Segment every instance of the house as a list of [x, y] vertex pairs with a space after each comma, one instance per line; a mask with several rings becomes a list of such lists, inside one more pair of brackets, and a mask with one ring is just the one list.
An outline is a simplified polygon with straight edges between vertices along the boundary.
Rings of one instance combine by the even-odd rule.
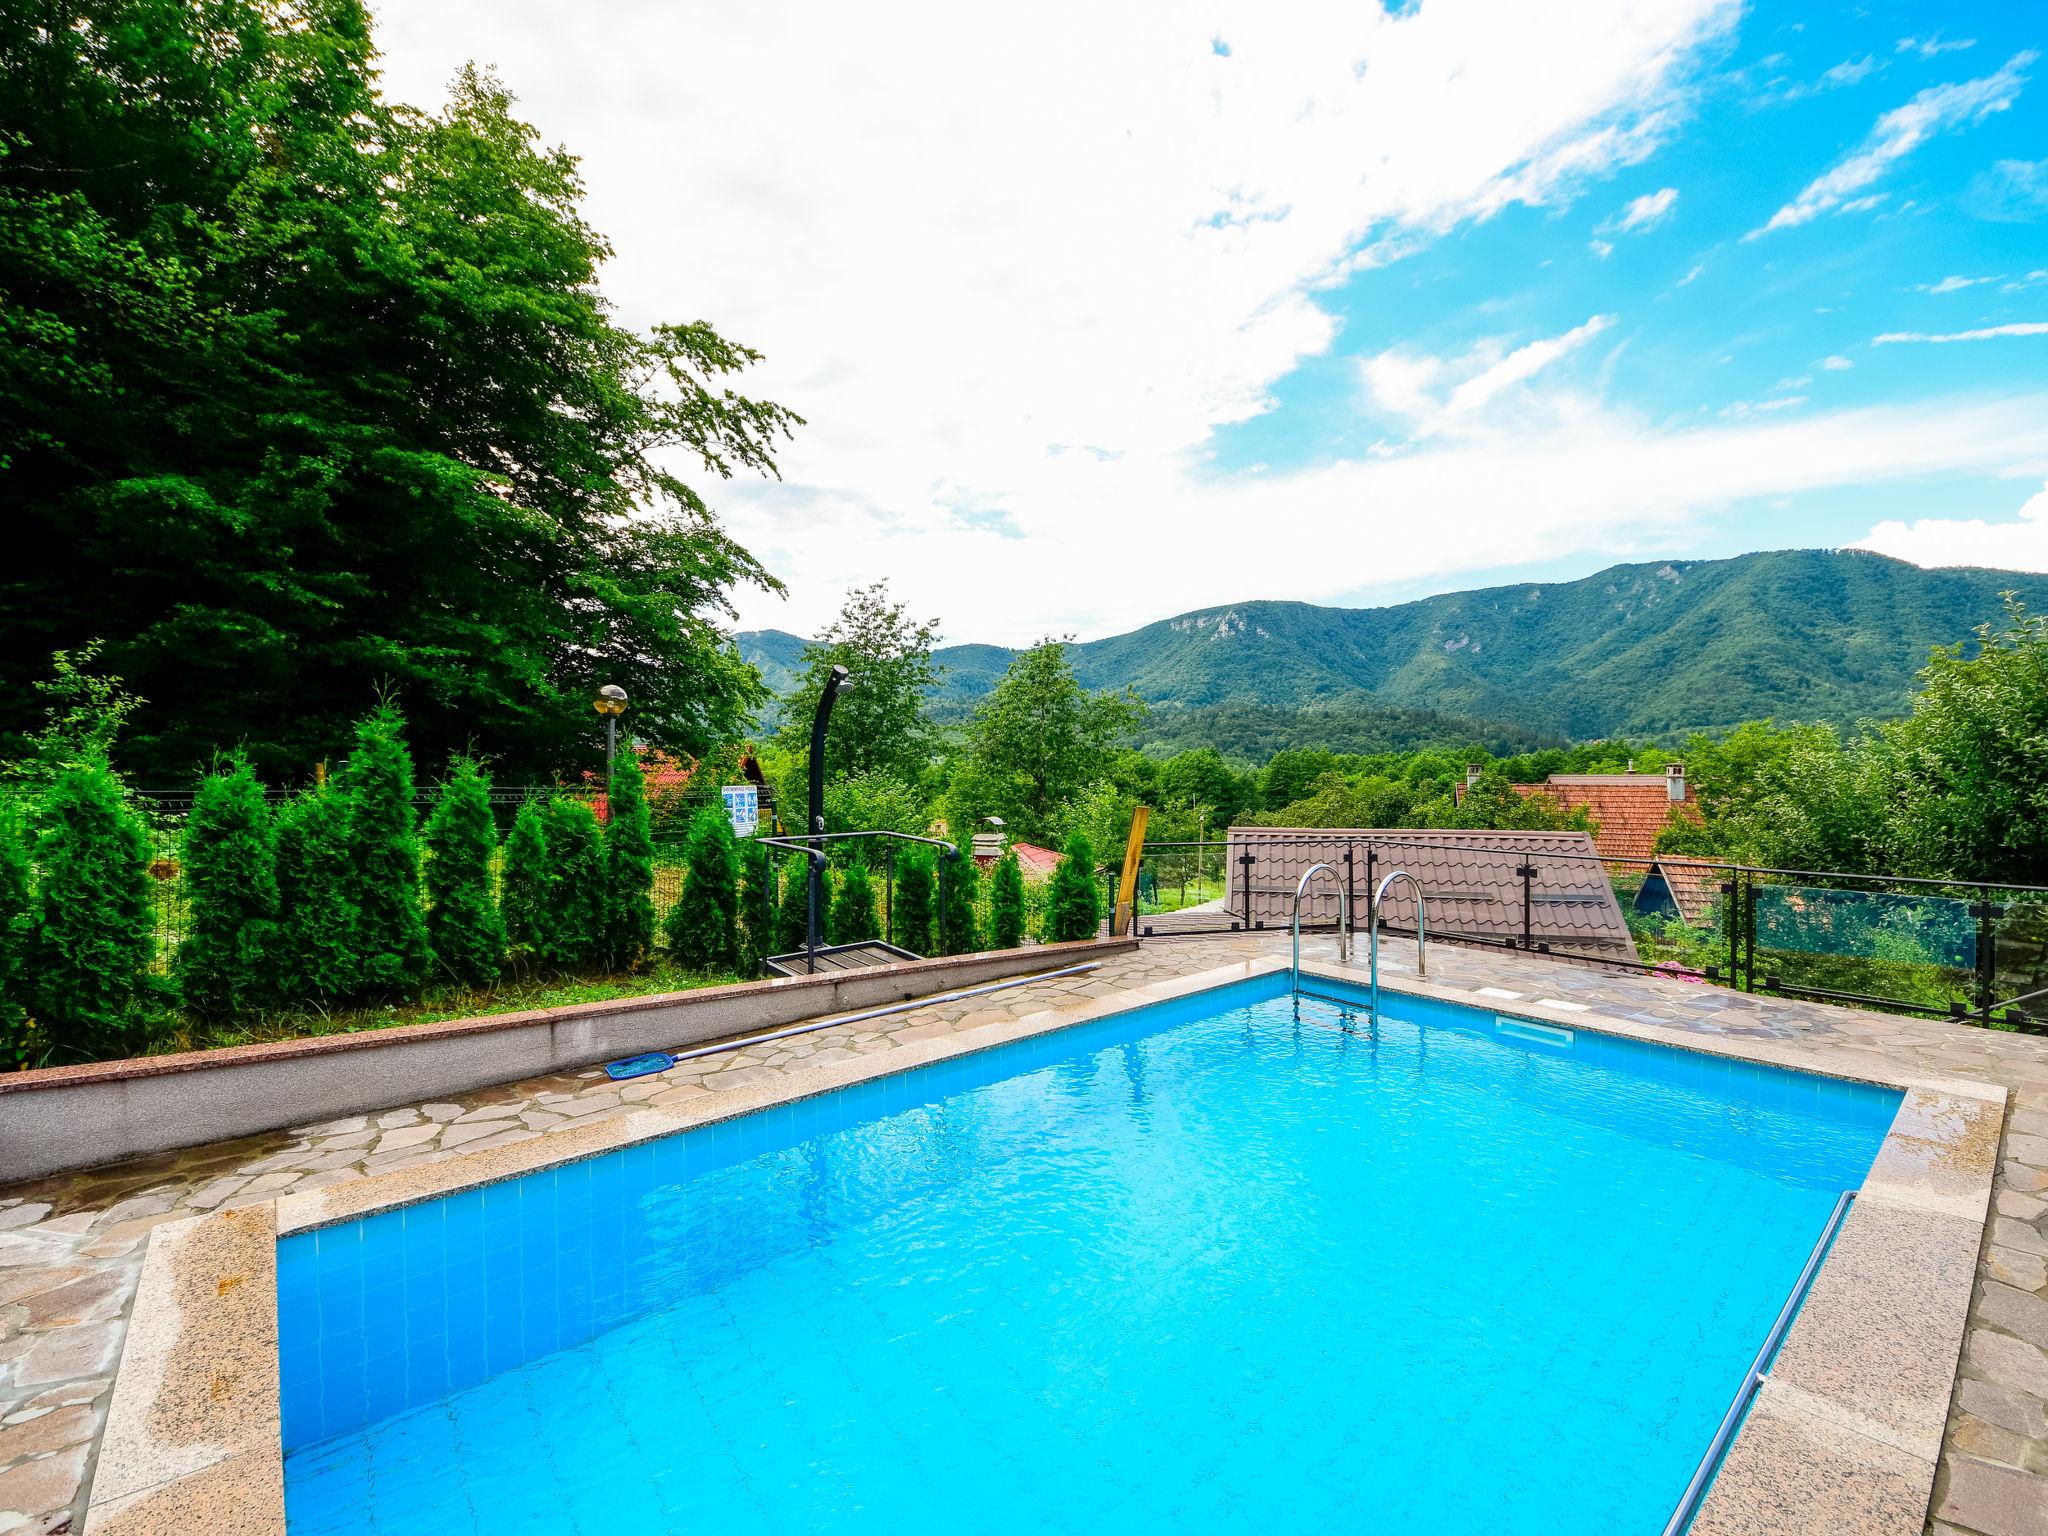
[[[1526, 796], [1544, 795], [1565, 810], [1584, 809], [1594, 824], [1593, 843], [1604, 860], [1627, 862], [1632, 870], [1614, 869], [1614, 874], [1640, 873], [1654, 855], [1657, 838], [1675, 815], [1698, 823], [1701, 813], [1688, 785], [1683, 764], [1673, 762], [1660, 775], [1632, 771], [1616, 774], [1553, 774], [1539, 784], [1514, 784], [1513, 789]], [[1467, 769], [1467, 785], [1476, 779], [1479, 769]]]
[[1031, 880], [1049, 879], [1061, 862], [1062, 854], [1057, 850], [1019, 841], [1010, 845], [1011, 851], [1016, 853], [1024, 878]]

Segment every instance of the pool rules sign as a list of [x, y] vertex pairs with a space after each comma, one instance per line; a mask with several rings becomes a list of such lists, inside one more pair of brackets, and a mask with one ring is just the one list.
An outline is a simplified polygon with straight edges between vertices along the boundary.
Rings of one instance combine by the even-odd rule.
[[726, 785], [722, 789], [723, 800], [736, 837], [749, 837], [755, 835], [759, 824], [759, 788], [753, 784]]

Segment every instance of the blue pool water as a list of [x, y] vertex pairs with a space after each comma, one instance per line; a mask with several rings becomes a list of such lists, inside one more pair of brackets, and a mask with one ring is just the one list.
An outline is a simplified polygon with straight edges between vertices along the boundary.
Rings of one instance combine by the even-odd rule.
[[1296, 1025], [1281, 977], [1267, 977], [432, 1203], [283, 1240], [278, 1273], [289, 1533], [1031, 1532], [1657, 1532], [1842, 1190], [1862, 1182], [1900, 1095], [1393, 997], [1377, 1032], [1347, 1033], [1337, 1005], [1310, 999]]

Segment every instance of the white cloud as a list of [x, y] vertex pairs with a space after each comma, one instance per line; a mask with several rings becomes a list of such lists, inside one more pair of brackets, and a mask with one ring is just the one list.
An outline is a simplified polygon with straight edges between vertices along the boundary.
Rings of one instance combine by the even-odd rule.
[[2025, 68], [2037, 58], [2033, 51], [2022, 51], [1994, 73], [1976, 80], [1931, 87], [1915, 95], [1908, 103], [1882, 115], [1857, 150], [1812, 182], [1791, 202], [1780, 208], [1766, 225], [1744, 237], [1750, 240], [1770, 231], [1803, 224], [1832, 209], [1870, 205], [1850, 198], [1879, 179], [1897, 162], [1939, 132], [1978, 121], [2010, 106], [2026, 80]]
[[1598, 233], [1619, 235], [1639, 232], [1652, 227], [1667, 217], [1675, 205], [1679, 194], [1675, 188], [1665, 187], [1654, 193], [1642, 195], [1630, 201], [1620, 213], [1600, 226]]
[[1893, 332], [1881, 334], [1873, 338], [1873, 345], [1908, 343], [1923, 343], [1942, 344], [2003, 338], [2048, 335], [2048, 322], [2024, 322], [2007, 324], [1949, 333]]
[[1923, 58], [1930, 58], [1949, 52], [1965, 50], [1976, 46], [1976, 39], [1944, 40], [1938, 32], [1926, 37], [1910, 37], [1899, 39], [1895, 47], [1895, 53], [1913, 53]]
[[1935, 283], [1914, 285], [1913, 291], [1925, 292], [1934, 295], [1942, 295], [1966, 289], [1970, 287], [2000, 281], [2003, 273], [1995, 276], [1981, 277], [1965, 277], [1958, 275], [1947, 276]]
[[1880, 523], [1854, 547], [1870, 549], [1923, 566], [1973, 566], [2030, 571], [2048, 571], [2048, 485], [2020, 506], [2015, 521], [1994, 523], [1981, 519], [1922, 519], [1910, 523], [1894, 520]]
[[1498, 340], [1483, 343], [1458, 359], [1441, 359], [1394, 348], [1363, 360], [1360, 371], [1372, 404], [1407, 421], [1410, 438], [1418, 440], [1460, 430], [1503, 395], [1570, 354], [1614, 324], [1613, 315], [1596, 315], [1565, 333], [1507, 350]]
[[1820, 365], [1824, 371], [1844, 371], [1852, 369], [1854, 365], [1852, 361], [1846, 357], [1838, 355], [1831, 355], [1824, 359]]

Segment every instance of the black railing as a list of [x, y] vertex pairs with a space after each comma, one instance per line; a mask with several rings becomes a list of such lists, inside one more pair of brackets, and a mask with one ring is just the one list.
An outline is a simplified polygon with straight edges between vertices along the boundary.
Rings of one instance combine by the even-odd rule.
[[[817, 957], [824, 949], [825, 870], [828, 856], [825, 843], [880, 839], [941, 849], [937, 862], [934, 923], [944, 949], [948, 864], [961, 856], [958, 847], [947, 840], [883, 829], [819, 833], [806, 836], [762, 836], [755, 839], [760, 845], [806, 860], [807, 937], [804, 952], [806, 973], [815, 972]], [[883, 943], [894, 945], [894, 859], [884, 861]], [[768, 917], [773, 915], [775, 881], [764, 882]]]
[[[1944, 1017], [2007, 1029], [2048, 1030], [2048, 887], [1757, 867], [1685, 856], [1621, 858], [1600, 854], [1569, 833], [1415, 831], [1365, 836], [1335, 830], [1232, 835], [1226, 842], [1147, 843], [1141, 853], [1133, 922], [1141, 937], [1278, 929], [1287, 926], [1296, 880], [1309, 863], [1325, 860], [1338, 870], [1357, 927], [1366, 927], [1380, 876], [1398, 865], [1416, 875], [1428, 902], [1431, 940], [1537, 953], [1766, 993]], [[1330, 931], [1336, 922], [1336, 892], [1325, 884], [1303, 898], [1303, 927]], [[1413, 898], [1390, 895], [1382, 929], [1413, 932]]]

